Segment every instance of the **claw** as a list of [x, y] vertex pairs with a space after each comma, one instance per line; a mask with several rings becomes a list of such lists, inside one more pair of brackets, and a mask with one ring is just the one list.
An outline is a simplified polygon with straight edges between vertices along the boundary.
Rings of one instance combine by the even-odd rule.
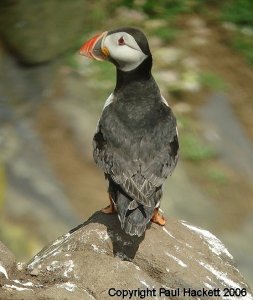
[[151, 219], [151, 222], [159, 224], [160, 226], [164, 226], [166, 222], [165, 218], [159, 213], [159, 209], [157, 208], [155, 208], [153, 215]]
[[109, 205], [101, 210], [103, 213], [108, 214], [112, 214], [116, 212], [115, 208], [110, 204], [111, 205]]
[[109, 194], [110, 201], [110, 205], [109, 205], [101, 210], [103, 213], [108, 214], [112, 214], [117, 212], [117, 211], [113, 202], [110, 195]]

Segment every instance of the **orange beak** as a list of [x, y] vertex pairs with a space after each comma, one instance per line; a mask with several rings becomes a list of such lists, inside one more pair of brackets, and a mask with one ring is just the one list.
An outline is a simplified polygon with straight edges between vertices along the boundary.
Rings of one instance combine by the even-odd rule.
[[103, 42], [108, 32], [107, 31], [95, 36], [83, 44], [81, 48], [80, 49], [80, 54], [89, 58], [101, 61], [107, 59], [108, 55], [109, 57], [109, 52], [107, 48], [105, 47], [103, 47]]

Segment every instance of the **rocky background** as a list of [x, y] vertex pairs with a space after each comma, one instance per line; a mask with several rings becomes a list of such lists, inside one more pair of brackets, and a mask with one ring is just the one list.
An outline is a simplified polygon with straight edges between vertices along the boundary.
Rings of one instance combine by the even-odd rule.
[[203, 227], [216, 234], [226, 245], [234, 257], [236, 264], [249, 283], [253, 286], [253, 244], [252, 239], [253, 221], [253, 145], [253, 92], [252, 88], [253, 74], [252, 67], [253, 37], [252, 2], [245, 0], [224, 2], [195, 0], [137, 1], [101, 1], [93, 3], [84, 0], [60, 1], [3, 0], [0, 4], [0, 212], [0, 238], [15, 254], [18, 261], [26, 261], [48, 243], [89, 217], [95, 211], [108, 204], [103, 174], [94, 166], [91, 154], [91, 142], [96, 123], [105, 100], [114, 87], [115, 75], [113, 65], [90, 61], [78, 55], [78, 50], [84, 41], [95, 33], [121, 26], [137, 26], [147, 33], [154, 59], [154, 74], [165, 97], [173, 108], [178, 120], [181, 149], [180, 163], [166, 185], [162, 208], [169, 222], [173, 216]]

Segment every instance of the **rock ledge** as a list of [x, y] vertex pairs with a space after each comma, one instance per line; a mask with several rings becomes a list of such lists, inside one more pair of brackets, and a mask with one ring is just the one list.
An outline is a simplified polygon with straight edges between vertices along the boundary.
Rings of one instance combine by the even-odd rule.
[[[20, 268], [7, 268], [0, 259], [0, 299], [51, 299], [55, 300], [66, 299], [123, 299], [123, 290], [127, 290], [124, 299], [130, 299], [130, 292], [134, 293], [131, 299], [141, 299], [141, 291], [155, 291], [148, 299], [207, 299], [202, 290], [208, 291], [221, 290], [220, 294], [212, 294], [211, 299], [234, 299], [234, 297], [223, 295], [222, 291], [227, 287], [239, 291], [246, 291], [247, 295], [242, 294], [238, 299], [253, 299], [250, 289], [234, 264], [232, 256], [220, 241], [208, 231], [200, 229], [185, 222], [172, 219], [168, 221], [166, 226], [162, 227], [152, 224], [143, 237], [129, 237], [121, 231], [117, 215], [105, 215], [97, 211], [89, 220], [58, 239], [38, 253], [29, 263]], [[199, 295], [184, 295], [182, 291], [190, 289], [194, 292], [200, 290]], [[167, 289], [167, 294], [159, 295], [160, 289]], [[110, 287], [112, 294], [119, 290], [117, 296], [109, 296]], [[173, 291], [178, 292], [177, 296], [172, 295]]]

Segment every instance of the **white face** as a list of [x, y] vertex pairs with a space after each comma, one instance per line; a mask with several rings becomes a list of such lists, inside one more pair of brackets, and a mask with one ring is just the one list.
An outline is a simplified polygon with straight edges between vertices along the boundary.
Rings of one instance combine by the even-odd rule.
[[102, 43], [102, 46], [108, 49], [111, 57], [119, 64], [119, 69], [123, 71], [130, 71], [134, 69], [140, 65], [148, 55], [144, 54], [133, 37], [129, 34], [125, 32], [116, 32], [105, 37]]

